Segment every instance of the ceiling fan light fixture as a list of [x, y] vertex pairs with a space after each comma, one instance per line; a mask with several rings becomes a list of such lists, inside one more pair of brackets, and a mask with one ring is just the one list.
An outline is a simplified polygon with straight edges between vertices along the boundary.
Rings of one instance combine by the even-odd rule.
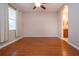
[[41, 3], [35, 3], [36, 8], [37, 7], [40, 7]]

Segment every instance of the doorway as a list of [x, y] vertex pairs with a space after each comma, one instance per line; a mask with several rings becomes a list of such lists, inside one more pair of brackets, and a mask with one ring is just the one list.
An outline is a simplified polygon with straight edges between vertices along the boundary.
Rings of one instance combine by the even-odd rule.
[[62, 33], [63, 37], [63, 38], [66, 42], [68, 39], [68, 5], [64, 5], [62, 16], [63, 18], [63, 35]]

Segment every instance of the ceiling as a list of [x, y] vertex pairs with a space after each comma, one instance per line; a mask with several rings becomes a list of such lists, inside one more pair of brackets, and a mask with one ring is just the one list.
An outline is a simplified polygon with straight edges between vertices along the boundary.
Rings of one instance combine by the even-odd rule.
[[46, 8], [46, 10], [44, 10], [41, 8], [37, 8], [34, 10], [33, 11], [34, 3], [11, 3], [12, 6], [19, 10], [23, 12], [29, 12], [38, 10], [43, 11], [49, 11], [56, 12], [65, 4], [61, 3], [47, 3], [43, 4]]

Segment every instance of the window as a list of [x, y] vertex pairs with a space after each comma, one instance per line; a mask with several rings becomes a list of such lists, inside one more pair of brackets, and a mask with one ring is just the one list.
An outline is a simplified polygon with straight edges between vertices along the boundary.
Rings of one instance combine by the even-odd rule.
[[16, 10], [9, 6], [8, 8], [9, 16], [9, 30], [16, 30]]

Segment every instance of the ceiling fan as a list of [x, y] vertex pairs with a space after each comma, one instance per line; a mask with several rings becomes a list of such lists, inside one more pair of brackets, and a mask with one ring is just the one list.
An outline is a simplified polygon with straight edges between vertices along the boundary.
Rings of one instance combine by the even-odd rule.
[[45, 10], [47, 8], [42, 4], [46, 4], [44, 3], [35, 3], [35, 6], [33, 8], [34, 11], [37, 7], [40, 7]]

